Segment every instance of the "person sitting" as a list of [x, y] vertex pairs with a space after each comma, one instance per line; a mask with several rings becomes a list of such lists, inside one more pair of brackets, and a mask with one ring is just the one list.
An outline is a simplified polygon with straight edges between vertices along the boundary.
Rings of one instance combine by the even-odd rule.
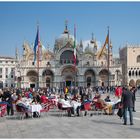
[[100, 95], [99, 95], [95, 97], [97, 98], [93, 100], [95, 103], [95, 107], [97, 103], [98, 104], [99, 104], [102, 110], [103, 109], [105, 113], [106, 114], [112, 114], [112, 105], [111, 104], [107, 104], [103, 99], [102, 100]]
[[[75, 113], [73, 113], [73, 107], [71, 105], [69, 100], [65, 100], [64, 98], [65, 98], [64, 94], [61, 94], [59, 100], [58, 99], [58, 104], [62, 104], [62, 108], [60, 109], [65, 110], [69, 111], [68, 112], [68, 116], [72, 116], [70, 115]], [[58, 107], [59, 107], [59, 106], [58, 105]]]
[[46, 104], [48, 101], [48, 99], [45, 95], [45, 93], [41, 93], [40, 102], [44, 104]]
[[78, 94], [74, 94], [74, 95], [71, 101], [71, 104], [74, 110], [74, 115], [76, 115], [76, 112], [78, 107], [81, 106], [81, 101], [80, 103], [79, 95]]
[[106, 101], [104, 102], [111, 102], [110, 97], [108, 94], [107, 96], [104, 100]]
[[[89, 100], [88, 96], [85, 95], [83, 98], [82, 103], [81, 101], [81, 106], [78, 106], [77, 109], [77, 116], [80, 116], [80, 110], [84, 110], [85, 109], [84, 106], [86, 103], [90, 103], [93, 102]], [[86, 110], [84, 116], [88, 115], [87, 114], [87, 111]]]
[[26, 118], [30, 117], [29, 116], [27, 112], [28, 112], [29, 108], [26, 104], [26, 102], [25, 104], [22, 100], [22, 98], [19, 94], [18, 97], [15, 103], [17, 107], [18, 108], [22, 111], [24, 111], [26, 115]]

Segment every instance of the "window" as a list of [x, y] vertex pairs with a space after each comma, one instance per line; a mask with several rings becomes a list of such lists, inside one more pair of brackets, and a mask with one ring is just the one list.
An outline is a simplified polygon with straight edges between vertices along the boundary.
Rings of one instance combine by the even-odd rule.
[[132, 76], [134, 76], [134, 71], [132, 71]]
[[8, 68], [5, 68], [5, 73], [8, 74]]
[[131, 76], [131, 71], [129, 71], [129, 76]]
[[6, 75], [6, 78], [8, 78], [8, 75]]
[[12, 60], [11, 63], [14, 63]]
[[11, 72], [14, 72], [14, 68], [11, 68]]
[[5, 87], [8, 87], [8, 84], [6, 82]]
[[8, 61], [5, 62], [8, 63]]
[[2, 74], [2, 68], [0, 68], [0, 74]]
[[0, 78], [2, 78], [2, 68], [0, 68]]
[[136, 70], [135, 75], [137, 76], [138, 75]]
[[14, 86], [14, 84], [11, 84], [12, 89]]
[[140, 55], [138, 55], [137, 58], [137, 63], [140, 63]]
[[15, 76], [11, 75], [11, 79], [12, 78]]

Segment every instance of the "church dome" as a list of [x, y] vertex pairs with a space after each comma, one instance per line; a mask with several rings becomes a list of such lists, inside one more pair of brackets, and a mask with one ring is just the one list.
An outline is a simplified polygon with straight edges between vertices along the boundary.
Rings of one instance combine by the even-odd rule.
[[94, 44], [90, 42], [89, 42], [86, 47], [85, 50], [85, 52], [94, 52]]
[[94, 53], [92, 52], [96, 53], [97, 47], [97, 43], [95, 38], [94, 37], [93, 32], [92, 34], [92, 38], [87, 44], [85, 48], [85, 52], [91, 52]]
[[60, 35], [55, 41], [55, 49], [59, 50], [60, 49], [65, 46], [68, 42], [73, 43], [74, 39], [74, 36], [73, 36], [68, 33], [64, 33]]
[[69, 42], [71, 44], [72, 44], [74, 40], [74, 36], [72, 34], [71, 36], [67, 27], [67, 22], [66, 22], [64, 31], [55, 41], [55, 45], [54, 49], [57, 50], [61, 49], [63, 47]]

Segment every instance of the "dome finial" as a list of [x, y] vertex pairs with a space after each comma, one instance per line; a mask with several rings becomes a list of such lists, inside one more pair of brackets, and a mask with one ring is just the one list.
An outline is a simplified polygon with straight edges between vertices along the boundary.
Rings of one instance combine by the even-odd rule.
[[65, 20], [65, 28], [64, 33], [67, 34], [68, 32], [68, 20]]
[[92, 35], [91, 41], [89, 42], [94, 43], [95, 43], [94, 33], [90, 34]]

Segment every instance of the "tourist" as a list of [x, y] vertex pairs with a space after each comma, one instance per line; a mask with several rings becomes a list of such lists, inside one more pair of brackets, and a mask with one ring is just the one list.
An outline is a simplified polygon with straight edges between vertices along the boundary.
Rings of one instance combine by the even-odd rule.
[[136, 90], [135, 86], [133, 86], [130, 91], [133, 93], [133, 112], [136, 112], [135, 107], [136, 95], [135, 97]]
[[130, 125], [133, 125], [133, 116], [132, 112], [133, 106], [133, 94], [130, 90], [131, 87], [130, 86], [127, 88], [125, 87], [122, 94], [122, 98], [121, 101], [123, 105], [123, 111], [124, 125], [127, 125], [127, 111], [129, 111]]

